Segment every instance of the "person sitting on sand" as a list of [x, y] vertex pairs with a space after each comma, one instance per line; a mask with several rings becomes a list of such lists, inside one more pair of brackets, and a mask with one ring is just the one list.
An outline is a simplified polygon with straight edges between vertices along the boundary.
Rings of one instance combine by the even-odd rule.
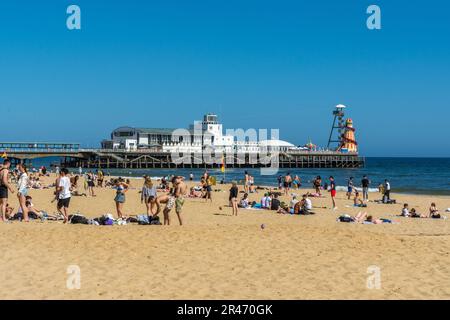
[[261, 208], [264, 209], [270, 209], [271, 205], [271, 199], [269, 195], [270, 194], [265, 193], [262, 199], [261, 200]]
[[295, 205], [300, 201], [298, 199], [297, 201], [297, 196], [295, 195], [293, 195], [291, 202], [290, 200], [289, 208], [294, 209]]
[[248, 193], [245, 193], [238, 206], [241, 208], [248, 208], [250, 204], [249, 205]]
[[190, 192], [189, 197], [194, 198], [203, 198], [202, 187], [195, 187], [195, 186], [190, 188]]
[[431, 203], [431, 205], [429, 209], [429, 217], [431, 218], [440, 219], [441, 217], [441, 215], [440, 215], [438, 210], [437, 209], [436, 205], [433, 201], [433, 203]]
[[272, 199], [271, 202], [270, 210], [277, 211], [279, 210], [281, 203], [279, 199], [278, 198], [278, 194], [274, 194]]
[[360, 196], [359, 192], [355, 190], [355, 195], [353, 200], [354, 202], [354, 206], [358, 207], [362, 207], [367, 206], [364, 202], [360, 197]]
[[408, 208], [409, 206], [406, 202], [403, 206], [402, 213], [401, 211], [401, 216], [405, 217], [409, 217], [410, 215], [409, 208]]
[[413, 218], [428, 218], [426, 217], [428, 216], [424, 215], [417, 213], [415, 208], [412, 208], [410, 211], [410, 217]]
[[302, 197], [301, 204], [301, 210], [300, 214], [306, 214], [304, 215], [312, 214], [312, 201], [309, 199], [308, 194], [304, 194]]

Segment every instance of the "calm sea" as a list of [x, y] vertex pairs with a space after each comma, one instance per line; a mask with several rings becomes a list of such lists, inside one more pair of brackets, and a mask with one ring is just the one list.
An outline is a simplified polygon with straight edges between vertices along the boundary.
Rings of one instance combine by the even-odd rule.
[[[379, 184], [383, 183], [385, 178], [390, 180], [393, 192], [423, 194], [450, 195], [450, 158], [366, 158], [366, 168], [358, 169], [281, 169], [277, 175], [269, 176], [262, 176], [259, 169], [248, 169], [249, 174], [254, 175], [256, 185], [271, 185], [276, 186], [278, 174], [285, 174], [289, 172], [293, 175], [298, 175], [302, 180], [303, 186], [310, 187], [310, 182], [315, 176], [320, 175], [324, 181], [332, 174], [335, 178], [338, 186], [345, 186], [348, 178], [353, 176], [358, 186], [363, 175], [367, 175], [372, 182], [372, 187], [376, 188]], [[191, 172], [193, 172], [196, 180], [201, 176], [204, 171], [203, 169], [163, 169], [128, 170], [117, 169], [103, 170], [115, 176], [138, 177], [145, 175], [156, 177], [160, 177], [165, 175], [176, 174], [188, 177]], [[245, 169], [227, 169], [225, 175], [225, 180], [228, 182], [234, 180], [238, 181], [243, 179]], [[37, 159], [33, 161], [33, 165], [37, 167], [43, 165], [49, 166], [53, 162], [59, 160], [48, 158], [46, 159]], [[223, 175], [219, 168], [208, 171], [213, 175], [217, 176], [219, 181]]]

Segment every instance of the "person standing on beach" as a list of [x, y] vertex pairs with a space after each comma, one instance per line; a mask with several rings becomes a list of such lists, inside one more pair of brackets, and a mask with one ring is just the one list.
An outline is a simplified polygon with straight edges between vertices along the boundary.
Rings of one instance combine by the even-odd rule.
[[0, 169], [0, 208], [1, 220], [6, 221], [7, 206], [8, 198], [8, 190], [12, 193], [14, 193], [14, 189], [12, 187], [9, 183], [8, 174], [9, 176], [9, 171], [11, 164], [10, 160], [9, 159], [5, 159], [1, 168]]
[[194, 174], [191, 172], [189, 176], [190, 181], [193, 181], [194, 179]]
[[232, 183], [232, 188], [231, 186], [230, 191], [229, 200], [232, 207], [232, 214], [233, 216], [237, 216], [238, 214], [238, 197], [239, 191], [237, 185], [237, 184], [234, 180]]
[[329, 177], [330, 183], [330, 191], [332, 202], [333, 210], [335, 210], [337, 209], [335, 201], [336, 191], [336, 186], [335, 181], [333, 176], [331, 176]]
[[79, 168], [79, 176], [82, 176], [83, 172], [83, 170], [81, 166]]
[[212, 189], [210, 177], [208, 176], [207, 178], [203, 180], [203, 187], [205, 191], [205, 199], [207, 203], [208, 199], [212, 202]]
[[96, 196], [94, 190], [95, 184], [95, 180], [94, 176], [92, 172], [89, 172], [87, 176], [87, 183], [88, 191], [90, 196], [94, 197]]
[[145, 202], [146, 207], [147, 211], [147, 215], [149, 216], [153, 215], [153, 205], [150, 199], [155, 199], [157, 195], [157, 191], [155, 186], [154, 186], [152, 181], [150, 177], [145, 177], [145, 181], [141, 192], [141, 203]]
[[349, 201], [351, 198], [351, 197], [353, 190], [354, 186], [353, 177], [350, 177], [347, 183], [347, 196]]
[[285, 195], [288, 195], [292, 182], [292, 178], [289, 172], [288, 172], [284, 178], [284, 183]]
[[244, 192], [246, 193], [250, 193], [249, 190], [249, 176], [248, 171], [245, 171], [244, 174]]
[[321, 190], [322, 180], [320, 176], [318, 176], [314, 179], [313, 184], [314, 188], [316, 192], [316, 195], [321, 196]]
[[386, 179], [385, 178], [384, 189], [384, 196], [387, 201], [391, 200], [390, 199], [390, 193], [391, 187], [390, 182]]
[[116, 180], [115, 188], [116, 186], [116, 195], [114, 199], [114, 200], [116, 204], [116, 210], [118, 217], [118, 218], [122, 219], [124, 217], [123, 212], [123, 206], [125, 202], [126, 198], [125, 194], [128, 190], [128, 186], [124, 181], [122, 178], [120, 178]]
[[65, 168], [60, 170], [60, 175], [57, 181], [56, 188], [56, 192], [58, 201], [57, 204], [57, 208], [58, 212], [64, 216], [64, 223], [67, 223], [69, 214], [68, 213], [71, 197], [71, 184], [70, 179], [68, 176], [69, 171]]
[[97, 187], [103, 188], [104, 174], [102, 170], [98, 170], [97, 173]]
[[363, 201], [368, 201], [368, 196], [370, 183], [371, 183], [370, 181], [366, 175], [364, 175], [362, 180], [361, 181], [362, 190], [363, 194]]
[[279, 175], [277, 179], [278, 184], [278, 188], [281, 190], [283, 186], [283, 181], [282, 183], [283, 177], [282, 175]]
[[28, 222], [29, 222], [28, 213], [28, 208], [26, 204], [26, 198], [28, 195], [28, 190], [29, 180], [26, 167], [23, 164], [19, 164], [18, 167], [19, 173], [19, 177], [17, 185], [18, 189], [17, 197], [18, 197], [20, 207], [22, 210], [23, 217], [23, 221]]
[[182, 214], [182, 210], [185, 200], [185, 196], [187, 192], [187, 186], [184, 182], [182, 177], [181, 176], [177, 176], [173, 178], [173, 183], [175, 202], [175, 208], [176, 212], [179, 222], [180, 226], [183, 225]]

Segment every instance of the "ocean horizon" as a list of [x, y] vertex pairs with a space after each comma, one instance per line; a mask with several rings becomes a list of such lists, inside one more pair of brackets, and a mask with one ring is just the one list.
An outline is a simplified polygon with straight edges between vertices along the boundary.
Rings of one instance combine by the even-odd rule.
[[[253, 176], [256, 185], [267, 186], [277, 186], [277, 175], [284, 175], [289, 172], [293, 176], [298, 175], [301, 179], [303, 188], [310, 188], [312, 179], [320, 174], [325, 183], [330, 175], [334, 176], [339, 187], [345, 187], [349, 177], [354, 177], [355, 185], [359, 186], [362, 176], [367, 175], [372, 182], [371, 186], [373, 192], [386, 178], [391, 182], [392, 192], [411, 194], [450, 195], [450, 157], [366, 157], [366, 164], [364, 168], [339, 169], [333, 168], [300, 168], [280, 169], [276, 175], [260, 175], [260, 169], [231, 168], [226, 170], [225, 174], [221, 173], [220, 166], [215, 169], [208, 170], [212, 175], [216, 176], [218, 181], [224, 177], [226, 182], [243, 180], [245, 170]], [[141, 177], [145, 175], [153, 177], [159, 177], [176, 174], [188, 177], [190, 173], [194, 174], [195, 180], [199, 179], [206, 169], [102, 169], [105, 173], [113, 176], [134, 177]], [[43, 158], [33, 160], [33, 167], [48, 166], [57, 162], [60, 158]], [[90, 169], [85, 168], [86, 171], [96, 171], [95, 167]], [[78, 172], [78, 168], [71, 168], [73, 172]]]

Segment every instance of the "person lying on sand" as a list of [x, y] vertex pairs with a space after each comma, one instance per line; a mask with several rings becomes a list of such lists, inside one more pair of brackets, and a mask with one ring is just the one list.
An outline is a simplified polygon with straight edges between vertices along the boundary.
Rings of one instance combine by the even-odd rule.
[[341, 215], [338, 219], [338, 221], [343, 222], [349, 222], [362, 223], [366, 220], [367, 216], [367, 212], [359, 212], [356, 216], [352, 216], [345, 214], [346, 215]]

